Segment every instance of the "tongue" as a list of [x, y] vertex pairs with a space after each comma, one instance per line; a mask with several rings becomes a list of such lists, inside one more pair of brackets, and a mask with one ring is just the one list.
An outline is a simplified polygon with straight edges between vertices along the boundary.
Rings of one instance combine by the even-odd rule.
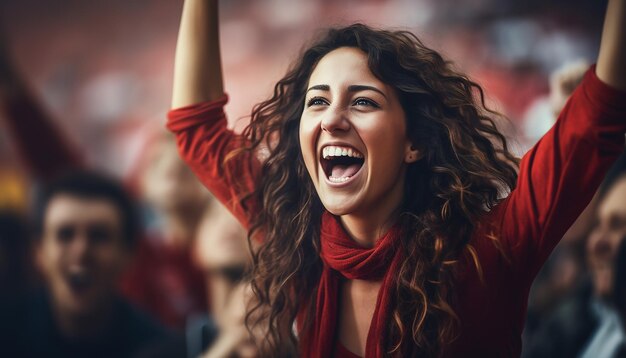
[[331, 176], [335, 178], [348, 177], [350, 177], [357, 173], [361, 166], [361, 164], [357, 164], [345, 165], [337, 164], [339, 165], [334, 165], [332, 168]]

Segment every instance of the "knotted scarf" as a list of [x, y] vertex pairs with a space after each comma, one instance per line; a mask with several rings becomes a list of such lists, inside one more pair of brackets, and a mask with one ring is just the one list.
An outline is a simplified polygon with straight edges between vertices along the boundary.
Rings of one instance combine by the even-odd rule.
[[324, 265], [315, 302], [315, 314], [312, 323], [306, 331], [300, 333], [300, 346], [302, 357], [331, 357], [338, 339], [337, 326], [339, 317], [338, 306], [340, 282], [342, 276], [348, 279], [355, 279], [376, 281], [382, 279], [382, 284], [379, 292], [375, 309], [369, 330], [366, 345], [366, 358], [383, 356], [384, 350], [382, 344], [382, 340], [387, 334], [390, 311], [390, 307], [392, 303], [391, 293], [394, 285], [394, 278], [402, 258], [398, 245], [400, 240], [398, 225], [393, 227], [371, 248], [363, 248], [350, 238], [336, 217], [326, 211], [322, 217], [322, 222], [320, 235], [321, 245], [321, 257]]

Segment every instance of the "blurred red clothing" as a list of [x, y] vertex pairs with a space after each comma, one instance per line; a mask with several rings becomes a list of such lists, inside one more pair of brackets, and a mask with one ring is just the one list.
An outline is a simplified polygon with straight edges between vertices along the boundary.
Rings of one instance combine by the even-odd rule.
[[120, 288], [123, 295], [136, 304], [159, 318], [162, 322], [171, 327], [180, 328], [185, 327], [185, 320], [190, 314], [207, 312], [207, 297], [203, 273], [193, 262], [190, 248], [174, 247], [168, 246], [158, 238], [146, 237], [138, 242], [135, 259], [126, 273], [121, 283]]

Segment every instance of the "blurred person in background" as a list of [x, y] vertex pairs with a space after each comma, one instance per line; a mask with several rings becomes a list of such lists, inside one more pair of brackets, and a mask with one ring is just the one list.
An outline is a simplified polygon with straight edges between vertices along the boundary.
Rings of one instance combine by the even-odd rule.
[[[206, 292], [203, 274], [191, 261], [191, 248], [198, 223], [209, 201], [208, 194], [177, 154], [176, 147], [171, 135], [161, 131], [146, 145], [144, 157], [131, 177], [126, 180], [127, 186], [139, 191], [147, 204], [145, 210], [153, 219], [147, 235], [139, 239], [136, 256], [121, 281], [122, 294], [170, 327], [182, 330], [189, 315], [206, 311]], [[36, 182], [42, 184], [71, 170], [88, 167], [78, 147], [64, 135], [54, 120], [33, 94], [12, 62], [6, 45], [0, 36], [0, 118], [9, 133], [22, 163]]]
[[195, 254], [196, 260], [206, 273], [207, 286], [210, 297], [210, 311], [208, 316], [197, 319], [193, 326], [188, 326], [188, 352], [195, 352], [192, 357], [204, 351], [203, 357], [252, 357], [258, 353], [245, 325], [246, 305], [246, 299], [251, 294], [248, 280], [246, 276], [252, 262], [246, 231], [230, 212], [215, 201], [204, 215], [196, 238]]
[[585, 244], [586, 252], [586, 260], [589, 276], [577, 290], [561, 304], [528, 341], [524, 351], [524, 357], [546, 357], [563, 356], [594, 357], [613, 357], [625, 340], [624, 331], [620, 325], [618, 313], [612, 303], [613, 295], [624, 287], [624, 281], [616, 286], [614, 265], [619, 247], [626, 235], [626, 153], [622, 155], [608, 174], [599, 192], [599, 199], [595, 214], [595, 223]]
[[147, 219], [147, 233], [139, 248], [136, 261], [122, 283], [123, 290], [132, 300], [156, 315], [169, 326], [183, 330], [189, 317], [207, 310], [207, 291], [204, 274], [193, 259], [193, 249], [199, 226], [205, 213], [211, 202], [210, 194], [200, 183], [178, 155], [176, 145], [171, 134], [161, 131], [155, 134], [147, 145], [134, 174], [134, 182], [145, 204], [144, 209]]
[[[75, 172], [61, 177], [46, 186], [35, 208], [35, 225], [34, 259], [45, 288], [25, 300], [14, 321], [1, 322], [4, 332], [8, 332], [7, 343], [2, 348], [13, 356], [28, 357], [133, 357], [175, 340], [168, 332], [149, 317], [140, 312], [118, 295], [119, 280], [131, 259], [139, 232], [139, 224], [135, 206], [131, 198], [117, 182], [105, 176], [91, 172]], [[180, 348], [176, 356], [184, 353], [184, 348]]]

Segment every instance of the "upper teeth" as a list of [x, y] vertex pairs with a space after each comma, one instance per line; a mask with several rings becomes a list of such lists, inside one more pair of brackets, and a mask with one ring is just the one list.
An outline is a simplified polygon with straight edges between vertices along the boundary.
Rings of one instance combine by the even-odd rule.
[[353, 149], [348, 147], [332, 146], [325, 146], [322, 151], [322, 157], [325, 159], [329, 157], [345, 156], [359, 158], [363, 158], [363, 155], [359, 152]]

